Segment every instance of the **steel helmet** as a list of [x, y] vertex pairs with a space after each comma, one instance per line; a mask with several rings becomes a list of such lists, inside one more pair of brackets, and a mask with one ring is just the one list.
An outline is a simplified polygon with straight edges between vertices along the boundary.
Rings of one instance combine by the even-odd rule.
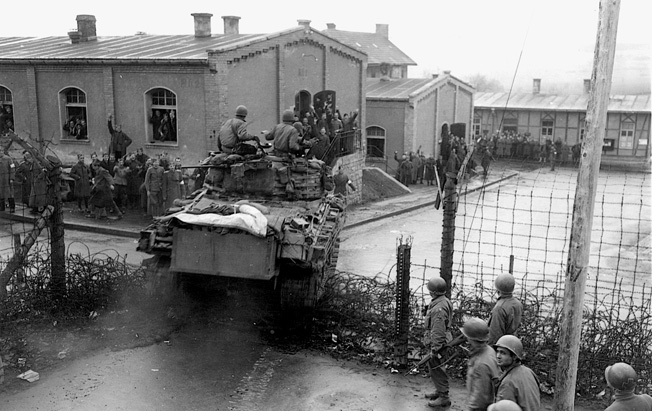
[[519, 338], [512, 335], [504, 335], [495, 343], [495, 347], [503, 348], [509, 351], [516, 356], [519, 360], [523, 360], [524, 355], [523, 346]]
[[285, 110], [282, 115], [282, 121], [285, 122], [294, 122], [294, 112], [291, 110]]
[[239, 105], [236, 109], [236, 116], [240, 116], [245, 117], [248, 115], [248, 111], [247, 107], [243, 105]]
[[634, 389], [637, 381], [637, 375], [634, 369], [628, 364], [620, 362], [607, 367], [605, 370], [605, 378], [609, 386], [610, 386], [618, 390], [629, 391]]
[[433, 277], [428, 281], [427, 285], [427, 289], [431, 292], [435, 293], [437, 295], [441, 295], [445, 294], [447, 287], [446, 281], [443, 278], [439, 277]]
[[501, 292], [508, 293], [512, 293], [514, 289], [515, 285], [515, 281], [513, 275], [509, 274], [501, 274], [496, 277], [495, 284], [496, 289]]
[[521, 407], [517, 404], [514, 402], [510, 400], [501, 400], [493, 404], [489, 405], [488, 410], [489, 411], [522, 411]]
[[465, 322], [463, 326], [460, 330], [464, 336], [468, 339], [477, 341], [484, 342], [488, 341], [489, 337], [489, 328], [487, 324], [484, 320], [477, 318], [470, 318]]

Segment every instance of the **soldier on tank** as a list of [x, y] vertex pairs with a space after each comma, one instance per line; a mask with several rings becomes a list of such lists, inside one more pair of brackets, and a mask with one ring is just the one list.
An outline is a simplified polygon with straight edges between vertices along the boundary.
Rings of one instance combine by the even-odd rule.
[[428, 290], [432, 299], [427, 309], [425, 321], [425, 327], [424, 344], [429, 348], [431, 357], [428, 363], [430, 377], [435, 387], [435, 391], [424, 396], [429, 399], [428, 406], [435, 408], [448, 408], [452, 405], [449, 396], [449, 380], [443, 366], [447, 353], [448, 344], [452, 339], [450, 328], [452, 319], [453, 309], [451, 302], [445, 295], [447, 289], [447, 285], [444, 279], [440, 277], [433, 277], [427, 284]]
[[302, 143], [299, 133], [293, 125], [295, 121], [293, 110], [285, 110], [282, 116], [282, 123], [278, 124], [270, 132], [263, 132], [267, 141], [273, 141], [273, 154], [280, 157], [285, 157], [297, 155], [302, 155], [306, 147], [310, 147], [310, 143]]
[[247, 130], [246, 117], [248, 113], [248, 109], [243, 105], [239, 105], [236, 109], [235, 117], [228, 120], [223, 124], [219, 131], [217, 144], [220, 151], [229, 154], [233, 153], [238, 145], [246, 141], [259, 141], [259, 137], [248, 134]]
[[515, 335], [520, 325], [523, 311], [522, 303], [513, 296], [515, 281], [513, 275], [507, 273], [498, 275], [495, 281], [495, 288], [499, 295], [498, 299], [492, 311], [488, 322], [490, 331], [489, 340], [490, 345], [495, 344], [498, 339], [504, 335]]

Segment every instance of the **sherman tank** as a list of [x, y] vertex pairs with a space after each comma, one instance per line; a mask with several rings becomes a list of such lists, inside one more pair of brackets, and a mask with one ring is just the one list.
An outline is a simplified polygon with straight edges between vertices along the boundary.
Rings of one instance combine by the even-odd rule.
[[182, 274], [236, 278], [268, 282], [270, 291], [276, 293], [283, 309], [298, 310], [314, 307], [320, 293], [324, 278], [336, 268], [339, 246], [339, 235], [345, 221], [345, 203], [343, 198], [332, 194], [332, 169], [321, 160], [298, 158], [284, 158], [268, 155], [260, 147], [256, 154], [244, 155], [217, 153], [210, 156], [198, 166], [207, 169], [204, 187], [185, 199], [176, 200], [175, 205], [141, 232], [137, 249], [155, 256], [147, 262], [160, 280], [172, 279]]

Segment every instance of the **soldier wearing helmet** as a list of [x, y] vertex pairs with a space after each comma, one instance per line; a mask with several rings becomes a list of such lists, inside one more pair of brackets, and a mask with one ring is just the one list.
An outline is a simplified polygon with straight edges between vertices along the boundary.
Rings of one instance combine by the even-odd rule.
[[471, 410], [485, 410], [494, 401], [494, 387], [493, 383], [494, 379], [499, 377], [500, 372], [498, 366], [495, 352], [487, 343], [489, 336], [489, 328], [486, 322], [478, 318], [471, 318], [466, 321], [460, 330], [470, 345], [466, 385], [467, 391], [467, 408]]
[[425, 395], [429, 400], [428, 405], [432, 407], [437, 407], [446, 408], [451, 406], [451, 402], [449, 396], [449, 382], [448, 377], [442, 365], [445, 360], [447, 348], [447, 344], [453, 339], [450, 330], [453, 308], [451, 303], [445, 295], [447, 289], [447, 285], [444, 279], [440, 277], [433, 277], [427, 284], [427, 288], [432, 298], [427, 310], [425, 318], [425, 327], [424, 344], [430, 349], [431, 357], [428, 363], [430, 377], [435, 387], [435, 392]]
[[637, 380], [637, 375], [635, 371], [629, 364], [620, 362], [607, 367], [605, 370], [605, 378], [609, 386], [615, 390], [614, 396], [615, 400], [605, 411], [648, 411], [652, 410], [652, 396], [645, 394], [635, 394], [634, 392]]
[[504, 335], [497, 342], [495, 346], [497, 362], [502, 371], [496, 385], [496, 400], [510, 400], [518, 404], [523, 411], [536, 411], [540, 409], [540, 398], [539, 383], [538, 379], [532, 370], [521, 363], [524, 356], [523, 346], [519, 338], [512, 335]]
[[515, 284], [514, 278], [511, 274], [505, 273], [497, 276], [495, 280], [495, 287], [499, 295], [498, 299], [491, 313], [488, 323], [490, 331], [489, 340], [490, 345], [495, 344], [498, 339], [504, 335], [514, 335], [520, 325], [522, 316], [523, 308], [521, 302], [512, 296]]
[[278, 124], [269, 132], [265, 134], [265, 139], [269, 141], [273, 140], [273, 154], [279, 156], [285, 157], [290, 155], [303, 154], [303, 151], [306, 145], [302, 144], [298, 130], [292, 125], [295, 121], [294, 111], [290, 110], [284, 110], [282, 117], [282, 123]]
[[252, 140], [259, 141], [259, 137], [248, 134], [247, 129], [246, 118], [248, 111], [244, 105], [239, 105], [236, 109], [235, 117], [228, 120], [224, 123], [220, 129], [217, 142], [219, 150], [229, 154], [233, 152], [239, 144]]

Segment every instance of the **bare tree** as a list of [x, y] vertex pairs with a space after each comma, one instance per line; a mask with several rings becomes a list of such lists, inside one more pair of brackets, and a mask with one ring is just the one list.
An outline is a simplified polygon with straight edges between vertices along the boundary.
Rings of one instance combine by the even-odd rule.
[[497, 79], [493, 78], [488, 78], [487, 76], [478, 73], [469, 77], [468, 82], [473, 85], [477, 92], [498, 92], [505, 91], [503, 85]]

